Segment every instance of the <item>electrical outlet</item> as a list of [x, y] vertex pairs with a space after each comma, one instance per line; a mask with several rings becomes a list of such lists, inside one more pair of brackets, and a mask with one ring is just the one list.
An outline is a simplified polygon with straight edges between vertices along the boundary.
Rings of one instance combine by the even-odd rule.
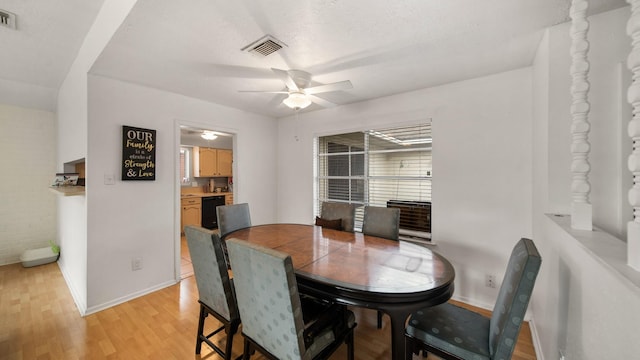
[[143, 266], [142, 265], [142, 258], [138, 257], [134, 257], [133, 259], [132, 257], [132, 264], [131, 262], [132, 271], [134, 271], [141, 270]]
[[485, 277], [485, 286], [491, 288], [496, 288], [496, 279], [495, 275], [490, 274], [486, 274]]
[[566, 360], [564, 353], [562, 350], [559, 350], [559, 360]]

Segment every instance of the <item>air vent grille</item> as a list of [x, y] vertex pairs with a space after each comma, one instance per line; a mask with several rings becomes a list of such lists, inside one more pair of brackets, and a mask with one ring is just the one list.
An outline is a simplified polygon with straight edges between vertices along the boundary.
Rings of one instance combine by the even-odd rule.
[[242, 50], [256, 55], [265, 57], [283, 48], [283, 47], [287, 45], [280, 41], [269, 35], [267, 35], [259, 39], [244, 47]]
[[0, 10], [0, 26], [16, 30], [16, 15], [10, 12], [4, 10]]
[[252, 51], [262, 54], [263, 56], [267, 56], [281, 49], [283, 47], [278, 44], [270, 40], [268, 40], [264, 42], [255, 47]]

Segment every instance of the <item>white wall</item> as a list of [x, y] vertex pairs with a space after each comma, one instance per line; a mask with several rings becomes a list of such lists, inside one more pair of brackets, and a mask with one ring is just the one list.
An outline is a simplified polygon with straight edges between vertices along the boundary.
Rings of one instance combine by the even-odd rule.
[[[175, 282], [177, 273], [179, 224], [179, 189], [177, 167], [179, 138], [178, 123], [237, 133], [234, 145], [234, 197], [236, 202], [249, 202], [255, 224], [275, 221], [275, 180], [275, 123], [272, 119], [138, 86], [87, 76], [95, 60], [137, 1], [130, 0], [122, 2], [105, 2], [85, 40], [58, 94], [57, 169], [62, 170], [64, 163], [85, 158], [87, 177], [86, 196], [58, 197], [58, 241], [64, 250], [59, 265], [81, 314], [90, 313]], [[104, 174], [113, 174], [119, 179], [121, 150], [121, 125], [145, 127], [158, 129], [157, 180], [153, 182], [123, 182], [117, 180], [115, 185], [104, 185]], [[144, 270], [131, 273], [131, 257], [142, 257]], [[137, 206], [131, 205], [131, 199], [136, 199]]]
[[[88, 312], [92, 312], [167, 285], [176, 282], [177, 242], [179, 238], [179, 179], [178, 175], [179, 123], [236, 134], [234, 145], [234, 199], [236, 203], [249, 202], [253, 224], [267, 223], [276, 221], [276, 171], [276, 120], [174, 94], [98, 76], [89, 76], [89, 110], [87, 170], [87, 210]], [[157, 130], [156, 155], [156, 181], [121, 181], [122, 125]], [[135, 272], [131, 270], [132, 257], [142, 257], [143, 269]], [[115, 175], [116, 185], [104, 185], [104, 175]]]
[[[58, 171], [64, 171], [64, 163], [73, 161], [87, 157], [87, 75], [95, 60], [137, 0], [126, 0], [124, 1], [106, 1], [97, 16], [82, 45], [80, 50], [58, 92], [57, 107], [57, 158], [56, 167]], [[58, 228], [57, 240], [63, 250], [58, 264], [81, 315], [87, 311], [87, 267], [86, 198], [81, 197], [58, 197]], [[87, 167], [90, 160], [87, 158]]]
[[[534, 130], [533, 135], [534, 153], [534, 237], [542, 256], [543, 262], [530, 307], [534, 315], [534, 329], [540, 351], [539, 359], [559, 359], [559, 351], [563, 351], [567, 359], [624, 359], [637, 358], [640, 347], [635, 335], [639, 319], [640, 288], [603, 260], [613, 254], [613, 248], [605, 248], [602, 254], [588, 249], [554, 217], [544, 216], [545, 212], [568, 214], [570, 203], [570, 132], [569, 53], [570, 41], [568, 24], [563, 24], [549, 29], [538, 50], [534, 64]], [[591, 25], [589, 32], [591, 69], [589, 75], [592, 130], [590, 134], [592, 171], [591, 176], [594, 224], [619, 237], [623, 233], [622, 224], [626, 215], [621, 209], [625, 207], [622, 188], [630, 175], [621, 170], [630, 150], [622, 156], [621, 135], [630, 116], [628, 106], [623, 106], [624, 92], [620, 76], [620, 66], [630, 49], [630, 41], [624, 30], [631, 11], [627, 7], [589, 18]], [[621, 242], [597, 228], [594, 232], [576, 232], [596, 242]]]
[[[636, 359], [640, 351], [640, 344], [637, 340], [637, 325], [640, 321], [640, 314], [637, 310], [640, 304], [640, 288], [609, 266], [586, 247], [570, 232], [570, 219], [564, 217], [564, 223], [547, 216], [538, 240], [538, 247], [542, 255], [543, 263], [536, 286], [536, 295], [531, 302], [535, 320], [535, 326], [543, 352], [539, 355], [539, 359], [559, 359], [559, 350], [564, 353], [567, 359]], [[599, 231], [587, 236], [598, 242], [619, 241], [606, 233]]]
[[[626, 100], [626, 91], [620, 83], [619, 66], [625, 63], [630, 50], [630, 40], [625, 33], [625, 26], [630, 14], [630, 8], [626, 7], [589, 18], [590, 28], [588, 35], [590, 46], [588, 56], [591, 66], [588, 77], [591, 87], [588, 97], [591, 107], [589, 118], [591, 129], [589, 136], [591, 151], [589, 159], [591, 166], [590, 181], [594, 224], [612, 234], [621, 237], [626, 230], [619, 225], [631, 219], [631, 206], [626, 207], [626, 212], [621, 214], [619, 204], [626, 201], [626, 188], [622, 196], [620, 191], [621, 176], [630, 176], [627, 172], [623, 175], [621, 169], [620, 152], [621, 134], [625, 132], [630, 115], [630, 106], [621, 109], [621, 104]], [[549, 212], [570, 214], [571, 158], [570, 150], [571, 138], [570, 130], [571, 122], [570, 105], [572, 101], [570, 92], [571, 80], [569, 69], [571, 64], [570, 47], [569, 24], [565, 23], [549, 29], [550, 34], [548, 47], [549, 65], [549, 109], [548, 113], [549, 151], [552, 155], [549, 160]], [[631, 148], [626, 138], [628, 148], [627, 155]], [[624, 76], [630, 78], [628, 71]]]
[[56, 214], [55, 195], [47, 189], [52, 183], [55, 173], [55, 114], [45, 111], [0, 104], [0, 170], [0, 222], [0, 265], [19, 262], [20, 255], [26, 250], [49, 246], [49, 241], [56, 241]]
[[531, 236], [531, 111], [532, 86], [530, 69], [521, 69], [500, 74], [340, 107], [280, 119], [278, 140], [278, 222], [313, 223], [313, 136], [375, 128], [398, 126], [431, 118], [433, 126], [433, 197], [432, 217], [433, 237], [438, 251], [450, 259], [456, 269], [456, 297], [489, 308], [497, 295], [496, 290], [484, 287], [484, 273], [491, 273], [502, 277], [511, 248], [520, 238]]

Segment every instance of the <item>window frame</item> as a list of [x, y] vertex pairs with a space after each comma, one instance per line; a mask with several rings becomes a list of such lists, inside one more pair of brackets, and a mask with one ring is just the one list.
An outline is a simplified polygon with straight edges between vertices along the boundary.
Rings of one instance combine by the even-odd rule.
[[[375, 181], [395, 181], [399, 184], [404, 181], [429, 182], [429, 193], [428, 197], [429, 209], [431, 202], [432, 159], [432, 144], [431, 121], [427, 120], [417, 124], [347, 132], [314, 136], [314, 216], [319, 216], [322, 201], [331, 201], [349, 203], [360, 205], [356, 211], [356, 230], [361, 230], [363, 215], [365, 205], [386, 206], [381, 204], [372, 204], [370, 184]], [[372, 175], [370, 169], [371, 154], [399, 154], [406, 151], [411, 153], [422, 152], [427, 153], [429, 166], [424, 167], [424, 176], [387, 175]], [[422, 125], [428, 127], [429, 145], [422, 146], [418, 145], [405, 149], [393, 149], [387, 150], [370, 148], [370, 137], [374, 136], [373, 132], [385, 131], [415, 127], [420, 130]], [[363, 133], [363, 148], [359, 151], [353, 151], [354, 145], [348, 145], [347, 151], [332, 153], [327, 149], [322, 149], [323, 141], [327, 144], [328, 139], [333, 137], [348, 136], [357, 133]], [[364, 194], [361, 199], [354, 199], [352, 192], [353, 184], [349, 184], [347, 196], [340, 198], [332, 197], [329, 193], [330, 189], [329, 182], [334, 179], [362, 181]], [[333, 156], [346, 156], [349, 160], [348, 168], [349, 172], [348, 176], [327, 174], [330, 168], [328, 161]], [[363, 175], [353, 175], [352, 160], [353, 155], [363, 155]], [[431, 221], [429, 216], [429, 231]], [[419, 173], [423, 169], [422, 164]], [[322, 184], [323, 180], [327, 182]]]
[[[191, 186], [191, 182], [194, 181], [193, 170], [193, 146], [180, 145], [180, 162], [179, 166], [180, 172], [180, 182], [181, 186]], [[182, 154], [183, 150], [185, 153], [184, 157]]]

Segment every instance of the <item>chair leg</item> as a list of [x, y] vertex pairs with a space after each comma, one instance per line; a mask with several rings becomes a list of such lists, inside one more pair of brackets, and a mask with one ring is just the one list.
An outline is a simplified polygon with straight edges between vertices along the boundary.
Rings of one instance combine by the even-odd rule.
[[[225, 358], [229, 360], [233, 359], [232, 358], [232, 352], [233, 338], [238, 329], [239, 325], [239, 322], [232, 322], [228, 326], [227, 325], [225, 330], [227, 334], [227, 342], [225, 348]], [[238, 359], [242, 357], [241, 355]]]
[[249, 360], [251, 355], [250, 343], [249, 342], [245, 337], [244, 342], [244, 347], [243, 360]]
[[354, 336], [353, 331], [348, 335], [347, 339], [348, 355], [348, 360], [354, 360]]
[[203, 305], [201, 303], [200, 307], [200, 311], [198, 328], [197, 333], [197, 339], [195, 352], [196, 354], [200, 354], [204, 335], [203, 330], [204, 332], [204, 324], [207, 314], [205, 310]]
[[231, 351], [232, 349], [232, 345], [234, 334], [227, 329], [227, 342], [225, 348], [225, 358], [228, 360], [232, 359], [232, 355]]
[[382, 328], [382, 317], [383, 313], [382, 312], [378, 310], [377, 313], [377, 328], [380, 329]]
[[[413, 359], [413, 355], [419, 355], [420, 351], [420, 350], [417, 345], [418, 345], [411, 337], [405, 336], [405, 360], [411, 360]], [[423, 354], [426, 359], [426, 351], [423, 351]]]

